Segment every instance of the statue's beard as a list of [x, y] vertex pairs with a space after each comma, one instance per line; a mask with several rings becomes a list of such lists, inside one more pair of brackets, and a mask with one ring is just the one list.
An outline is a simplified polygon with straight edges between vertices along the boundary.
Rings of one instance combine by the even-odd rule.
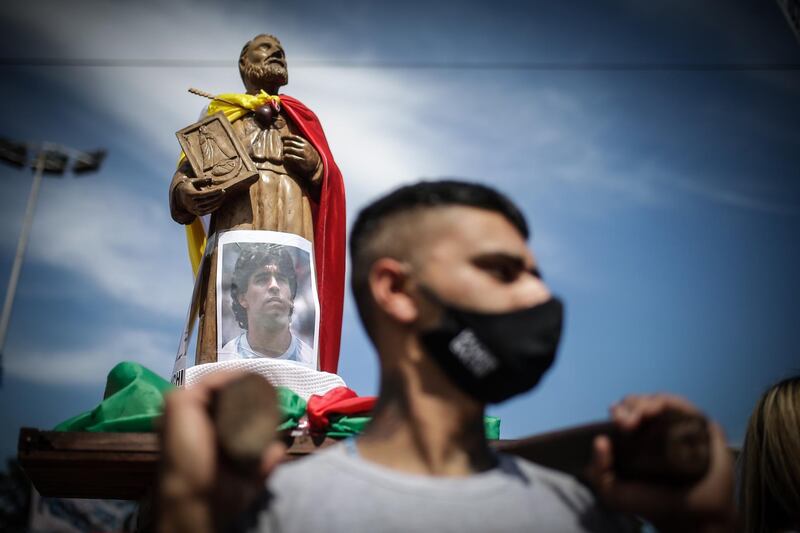
[[274, 63], [261, 65], [249, 63], [244, 65], [243, 72], [250, 86], [261, 89], [274, 88], [276, 89], [288, 83], [288, 70], [281, 65]]

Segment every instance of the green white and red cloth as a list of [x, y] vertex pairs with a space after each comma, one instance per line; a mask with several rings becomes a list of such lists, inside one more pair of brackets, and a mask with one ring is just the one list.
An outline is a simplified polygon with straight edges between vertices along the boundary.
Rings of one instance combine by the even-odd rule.
[[[71, 418], [57, 425], [55, 431], [126, 432], [150, 432], [155, 430], [155, 421], [163, 412], [164, 396], [175, 388], [172, 384], [138, 363], [124, 362], [115, 366], [108, 375], [104, 398], [98, 406], [91, 410]], [[307, 401], [286, 387], [277, 387], [278, 401], [282, 414], [282, 421], [279, 430], [290, 430], [306, 424], [310, 433], [335, 438], [345, 438], [360, 434], [371, 419], [370, 415], [377, 399], [373, 396], [359, 396], [351, 389], [343, 386], [334, 388], [321, 395], [311, 395]], [[487, 439], [499, 439], [500, 419], [496, 417], [485, 417], [484, 421]]]

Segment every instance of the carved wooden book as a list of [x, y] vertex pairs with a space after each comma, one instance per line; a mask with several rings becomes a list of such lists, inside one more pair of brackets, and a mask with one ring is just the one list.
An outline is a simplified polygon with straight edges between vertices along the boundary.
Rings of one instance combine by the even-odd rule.
[[247, 190], [251, 184], [257, 180], [259, 175], [257, 169], [233, 131], [229, 122], [221, 111], [176, 132], [178, 140], [196, 177], [201, 179], [199, 188], [205, 191], [222, 189], [229, 193]]

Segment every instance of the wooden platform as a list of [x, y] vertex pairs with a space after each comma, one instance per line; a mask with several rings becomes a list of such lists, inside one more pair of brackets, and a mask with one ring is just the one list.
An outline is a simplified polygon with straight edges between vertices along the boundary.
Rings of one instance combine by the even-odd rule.
[[[106, 433], [42, 431], [24, 427], [19, 436], [18, 457], [28, 477], [42, 496], [138, 500], [145, 498], [154, 486], [160, 455], [158, 436], [154, 433]], [[613, 433], [613, 426], [607, 422], [572, 427], [516, 440], [489, 441], [493, 448], [578, 477], [590, 460], [592, 441], [596, 435]], [[285, 435], [288, 448], [286, 460], [294, 460], [340, 441], [331, 438], [292, 437]]]
[[[106, 433], [42, 431], [31, 428], [23, 428], [20, 432], [18, 444], [18, 457], [27, 475], [39, 493], [44, 496], [60, 497], [141, 500], [154, 485], [160, 454], [160, 448], [157, 433]], [[297, 437], [291, 439], [287, 460], [295, 459], [337, 442], [333, 439], [312, 439], [308, 437]]]
[[[136, 500], [143, 499], [154, 485], [160, 454], [160, 446], [157, 433], [107, 433], [43, 431], [24, 427], [20, 432], [18, 446], [18, 457], [27, 475], [42, 496]], [[497, 449], [533, 460], [567, 471], [578, 471], [588, 457], [585, 449], [579, 451], [571, 448], [585, 448], [587, 430], [550, 433], [527, 439], [491, 441], [491, 445]], [[288, 449], [286, 460], [293, 460], [339, 442], [331, 438], [317, 439], [306, 437], [287, 437]], [[568, 437], [565, 449], [564, 435]]]

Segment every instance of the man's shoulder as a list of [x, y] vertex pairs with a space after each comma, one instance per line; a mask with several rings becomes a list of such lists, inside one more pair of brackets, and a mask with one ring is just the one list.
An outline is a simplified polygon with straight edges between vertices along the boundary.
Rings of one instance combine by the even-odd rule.
[[325, 494], [333, 485], [349, 485], [348, 478], [352, 477], [352, 471], [341, 456], [345, 455], [340, 449], [342, 444], [336, 444], [311, 454], [282, 464], [270, 475], [266, 486], [279, 507], [287, 506], [301, 508], [306, 504], [313, 505], [313, 501]]
[[336, 474], [335, 470], [348, 469], [340, 459], [344, 455], [341, 443], [337, 443], [307, 456], [282, 464], [270, 478], [269, 485], [281, 487], [296, 484], [310, 487], [303, 484], [306, 477], [322, 478], [328, 473]]
[[629, 518], [611, 511], [599, 504], [593, 492], [585, 485], [573, 476], [538, 464], [519, 457], [504, 454], [500, 454], [501, 460], [509, 461], [526, 477], [532, 481], [531, 485], [538, 486], [538, 498], [544, 493], [550, 496], [551, 500], [560, 502], [558, 507], [567, 513], [577, 517], [580, 525], [579, 531], [614, 531], [618, 532], [639, 531], [635, 521]]
[[574, 477], [563, 472], [546, 467], [516, 456], [498, 453], [501, 468], [508, 473], [517, 475], [530, 482], [531, 487], [535, 486], [540, 490], [552, 493], [573, 507], [591, 507], [595, 505], [595, 499], [591, 491]]

